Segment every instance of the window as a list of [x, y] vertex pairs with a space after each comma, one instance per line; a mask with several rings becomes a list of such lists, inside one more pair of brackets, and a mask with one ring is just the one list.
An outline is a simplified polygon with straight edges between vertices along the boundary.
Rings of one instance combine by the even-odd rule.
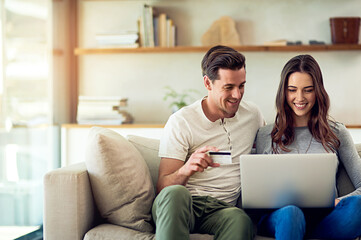
[[[43, 213], [43, 177], [46, 172], [56, 167], [59, 161], [58, 150], [59, 129], [53, 122], [53, 99], [52, 56], [52, 0], [0, 0], [0, 29], [1, 33], [0, 46], [1, 51], [0, 62], [1, 71], [0, 82], [0, 206], [2, 214], [0, 216], [0, 236], [13, 231], [9, 230], [16, 226], [28, 227], [41, 225]], [[15, 236], [11, 238], [19, 237], [22, 232], [18, 230]]]

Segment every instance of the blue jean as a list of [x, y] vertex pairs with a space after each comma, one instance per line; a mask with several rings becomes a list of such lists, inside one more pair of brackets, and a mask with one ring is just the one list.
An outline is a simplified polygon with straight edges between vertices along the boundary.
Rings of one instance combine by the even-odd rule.
[[[318, 221], [308, 221], [317, 218], [314, 213], [318, 211], [316, 209], [304, 212], [299, 208], [295, 206], [288, 206], [281, 208], [263, 216], [258, 224], [259, 233], [265, 235], [274, 237], [278, 240], [284, 240], [291, 239], [300, 240], [304, 238], [306, 233], [309, 238], [330, 239], [352, 239], [361, 236], [361, 196], [351, 196], [340, 201], [338, 205]], [[307, 227], [307, 234], [306, 231], [306, 223], [314, 226]]]

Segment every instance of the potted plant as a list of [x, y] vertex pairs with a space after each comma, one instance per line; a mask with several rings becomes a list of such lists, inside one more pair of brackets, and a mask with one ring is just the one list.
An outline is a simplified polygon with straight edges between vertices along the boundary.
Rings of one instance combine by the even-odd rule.
[[194, 89], [184, 89], [183, 91], [179, 92], [175, 91], [175, 90], [168, 86], [167, 85], [164, 89], [166, 90], [165, 96], [164, 96], [163, 100], [166, 101], [171, 98], [171, 102], [169, 106], [170, 106], [173, 111], [174, 112], [187, 105], [194, 101], [194, 97], [192, 95], [196, 94], [198, 95], [201, 93], [200, 92]]

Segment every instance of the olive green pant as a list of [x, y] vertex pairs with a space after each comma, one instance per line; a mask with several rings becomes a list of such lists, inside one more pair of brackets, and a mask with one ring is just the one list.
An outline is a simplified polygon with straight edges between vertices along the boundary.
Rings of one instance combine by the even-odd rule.
[[183, 186], [179, 185], [174, 185], [163, 189], [156, 198], [153, 204], [152, 213], [153, 219], [156, 225], [156, 240], [185, 240], [189, 239], [189, 234], [194, 233], [209, 234], [214, 235], [214, 240], [245, 240], [253, 238], [253, 232], [252, 221], [244, 211], [227, 203], [208, 196], [191, 196], [189, 191]]

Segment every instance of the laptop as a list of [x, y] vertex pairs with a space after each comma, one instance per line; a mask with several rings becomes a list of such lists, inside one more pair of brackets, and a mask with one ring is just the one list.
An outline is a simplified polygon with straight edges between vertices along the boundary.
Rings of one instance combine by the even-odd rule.
[[262, 155], [258, 154], [242, 155], [240, 158], [241, 184], [242, 202], [242, 207], [246, 209], [273, 209], [280, 208], [287, 205], [294, 205], [303, 208], [328, 208], [334, 206], [336, 184], [336, 174], [338, 162], [336, 154], [323, 153], [325, 154], [278, 154]]

